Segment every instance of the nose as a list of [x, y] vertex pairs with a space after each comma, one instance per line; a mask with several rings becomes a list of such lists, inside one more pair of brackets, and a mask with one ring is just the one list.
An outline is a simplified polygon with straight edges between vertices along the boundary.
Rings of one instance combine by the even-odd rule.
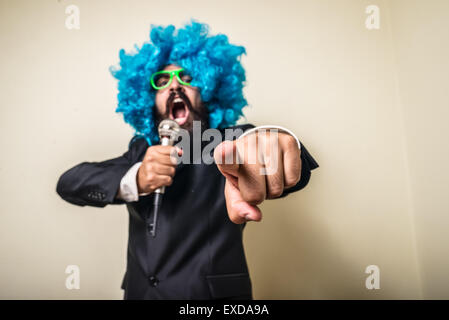
[[184, 91], [184, 89], [183, 85], [179, 83], [176, 76], [174, 76], [172, 81], [169, 87], [170, 92], [177, 91], [181, 90]]

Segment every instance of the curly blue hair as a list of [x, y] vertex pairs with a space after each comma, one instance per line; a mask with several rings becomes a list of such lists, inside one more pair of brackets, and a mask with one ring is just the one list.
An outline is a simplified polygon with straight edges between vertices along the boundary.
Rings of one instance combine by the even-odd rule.
[[177, 30], [172, 24], [166, 27], [151, 25], [150, 36], [151, 42], [144, 43], [140, 48], [135, 44], [136, 52], [127, 54], [123, 48], [119, 52], [120, 62], [119, 66], [112, 66], [109, 71], [118, 81], [118, 105], [116, 112], [123, 113], [125, 122], [129, 123], [135, 130], [135, 137], [145, 137], [150, 145], [157, 143], [159, 139], [154, 117], [155, 91], [150, 84], [150, 75], [170, 64], [175, 64], [184, 68], [193, 78], [191, 85], [199, 88], [202, 100], [209, 110], [209, 124], [211, 128], [224, 128], [234, 125], [243, 114], [241, 109], [246, 106], [247, 102], [243, 95], [243, 87], [246, 79], [245, 71], [240, 62], [241, 55], [247, 53], [244, 47], [230, 44], [226, 35], [220, 34], [213, 36], [209, 35], [209, 29], [208, 25], [193, 20]]

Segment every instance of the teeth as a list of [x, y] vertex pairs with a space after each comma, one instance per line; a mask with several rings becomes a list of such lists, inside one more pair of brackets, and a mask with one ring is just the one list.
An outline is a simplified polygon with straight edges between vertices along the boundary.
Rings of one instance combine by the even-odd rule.
[[183, 102], [183, 100], [182, 99], [178, 97], [179, 98], [177, 98], [173, 101], [174, 103]]

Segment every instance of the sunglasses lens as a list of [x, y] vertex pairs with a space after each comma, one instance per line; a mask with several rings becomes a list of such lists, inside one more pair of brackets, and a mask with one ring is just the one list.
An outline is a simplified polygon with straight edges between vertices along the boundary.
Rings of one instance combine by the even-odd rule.
[[191, 80], [192, 82], [192, 77], [185, 72], [186, 71], [183, 71], [179, 72], [179, 77], [181, 81], [181, 83], [186, 84], [190, 84]]
[[161, 73], [153, 76], [152, 79], [154, 84], [157, 89], [161, 89], [162, 88], [168, 84], [170, 80], [170, 75], [166, 73]]

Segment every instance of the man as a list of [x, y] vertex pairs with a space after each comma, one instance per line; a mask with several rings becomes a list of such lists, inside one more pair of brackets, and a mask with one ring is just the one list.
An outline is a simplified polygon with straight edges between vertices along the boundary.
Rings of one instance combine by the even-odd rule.
[[[120, 53], [120, 69], [112, 69], [112, 73], [119, 81], [119, 105], [117, 109], [136, 130], [136, 136], [131, 140], [128, 151], [121, 157], [97, 163], [82, 163], [64, 173], [59, 180], [56, 191], [62, 198], [73, 204], [97, 206], [126, 203], [130, 217], [127, 268], [122, 286], [125, 291], [125, 299], [252, 299], [252, 289], [242, 241], [242, 232], [247, 221], [261, 221], [262, 215], [257, 205], [267, 199], [275, 199], [304, 188], [310, 177], [310, 171], [318, 166], [309, 153], [289, 131], [278, 127], [279, 133], [267, 132], [249, 125], [233, 126], [241, 114], [241, 109], [247, 104], [242, 92], [245, 75], [239, 59], [245, 48], [230, 44], [225, 35], [209, 36], [206, 25], [193, 22], [176, 33], [174, 27], [152, 27], [151, 36], [152, 43], [145, 44], [134, 54]], [[192, 139], [183, 148], [158, 145], [157, 125], [166, 118], [176, 121]], [[164, 185], [166, 189], [156, 228], [157, 236], [151, 237], [147, 218], [152, 216], [154, 191]], [[198, 141], [195, 128], [207, 136], [208, 130], [216, 129], [214, 140], [216, 147], [211, 149], [205, 141]], [[173, 163], [174, 154], [185, 159], [179, 164]], [[208, 153], [212, 155], [216, 163], [203, 161]], [[226, 127], [235, 129], [230, 138], [226, 133]], [[195, 145], [199, 143], [199, 152], [195, 152]]]

